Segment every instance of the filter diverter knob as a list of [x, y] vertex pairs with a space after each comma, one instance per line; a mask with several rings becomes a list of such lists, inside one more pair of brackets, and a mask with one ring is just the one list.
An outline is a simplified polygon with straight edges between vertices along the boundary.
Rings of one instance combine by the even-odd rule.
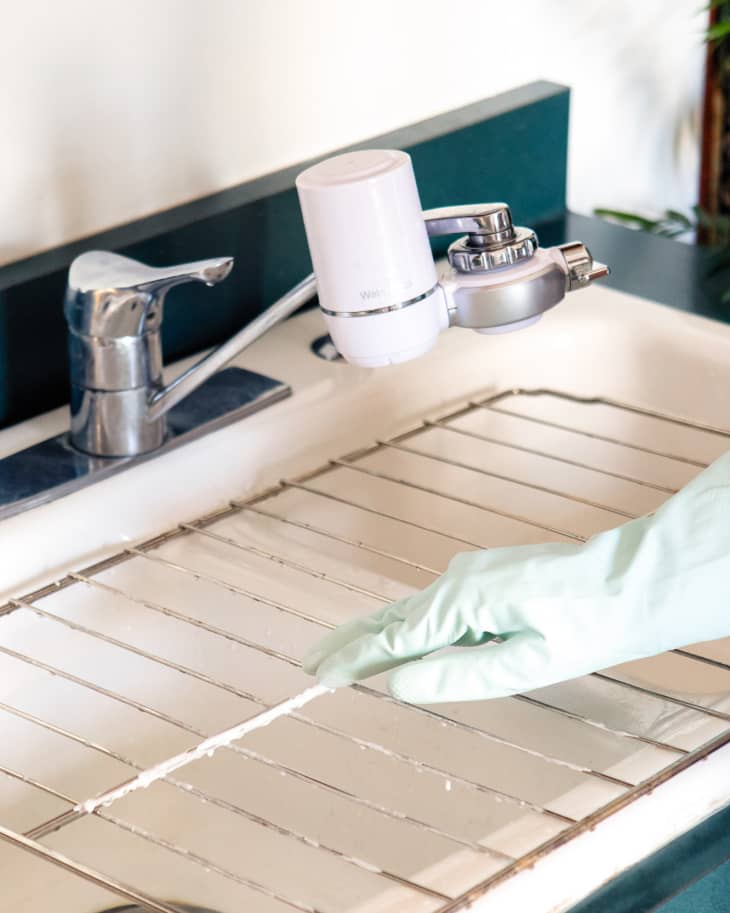
[[538, 247], [537, 237], [530, 228], [514, 227], [509, 207], [503, 203], [489, 203], [432, 209], [423, 214], [429, 236], [447, 235], [465, 231], [469, 233], [455, 242], [448, 248], [448, 259], [453, 268], [464, 273], [483, 272], [517, 264], [531, 258]]

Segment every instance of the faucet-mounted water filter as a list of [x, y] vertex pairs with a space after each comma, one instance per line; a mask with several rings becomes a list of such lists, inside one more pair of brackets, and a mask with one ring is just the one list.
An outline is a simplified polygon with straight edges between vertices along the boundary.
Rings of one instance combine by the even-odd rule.
[[296, 182], [315, 274], [321, 310], [338, 351], [351, 363], [364, 366], [379, 366], [414, 358], [431, 348], [448, 321], [443, 295], [440, 290], [410, 158], [405, 152], [390, 150], [365, 150], [340, 155], [320, 162], [300, 174]]
[[[414, 358], [431, 348], [442, 330], [452, 324], [495, 334], [529, 325], [563, 298], [566, 292], [586, 285], [609, 272], [603, 264], [595, 263], [587, 249], [579, 242], [542, 250], [532, 229], [514, 226], [508, 205], [501, 203], [466, 205], [422, 211], [410, 156], [395, 150], [365, 150], [346, 153], [320, 162], [298, 175], [297, 186], [318, 289], [321, 310], [337, 349], [351, 363], [366, 366], [386, 365]], [[438, 277], [427, 237], [465, 232], [448, 250], [449, 268]]]

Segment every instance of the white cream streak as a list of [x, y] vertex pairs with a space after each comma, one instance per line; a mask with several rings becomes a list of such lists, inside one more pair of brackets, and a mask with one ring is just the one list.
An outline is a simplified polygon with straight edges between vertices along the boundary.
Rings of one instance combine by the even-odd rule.
[[114, 789], [76, 805], [74, 810], [90, 814], [102, 806], [108, 806], [119, 799], [140, 788], [145, 788], [176, 770], [206, 756], [210, 756], [219, 748], [228, 746], [252, 731], [266, 726], [278, 718], [289, 714], [318, 697], [332, 691], [323, 685], [316, 685], [278, 704], [235, 726], [206, 739], [198, 745], [141, 772], [138, 776]]

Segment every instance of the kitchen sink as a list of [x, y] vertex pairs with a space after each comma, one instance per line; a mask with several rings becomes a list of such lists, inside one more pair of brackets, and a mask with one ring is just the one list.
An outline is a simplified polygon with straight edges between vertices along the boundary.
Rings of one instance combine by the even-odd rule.
[[[609, 289], [594, 287], [568, 299], [529, 330], [491, 338], [452, 328], [428, 356], [376, 371], [316, 357], [310, 345], [324, 333], [319, 312], [308, 311], [274, 330], [233, 363], [288, 382], [294, 394], [257, 414], [73, 494], [0, 522], [3, 565], [0, 575], [0, 856], [2, 913], [93, 913], [104, 910], [341, 913], [448, 913], [472, 904], [480, 910], [561, 911], [730, 802], [730, 639], [692, 646], [520, 696], [487, 702], [411, 707], [388, 697], [381, 677], [318, 698], [294, 713], [89, 815], [77, 805], [313, 684], [300, 668], [301, 656], [332, 626], [428, 585], [459, 550], [545, 541], [578, 541], [654, 509], [730, 447], [730, 328]], [[63, 430], [65, 409], [0, 433], [0, 453], [9, 453]]]

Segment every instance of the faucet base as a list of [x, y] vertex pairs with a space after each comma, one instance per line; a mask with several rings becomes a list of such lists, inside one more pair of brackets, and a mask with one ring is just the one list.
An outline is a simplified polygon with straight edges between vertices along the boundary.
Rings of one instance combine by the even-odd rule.
[[157, 452], [168, 437], [166, 415], [151, 419], [147, 419], [149, 394], [147, 386], [117, 391], [101, 391], [81, 388], [71, 384], [71, 421], [70, 440], [72, 447], [88, 455], [114, 459], [141, 455], [150, 452]]
[[92, 456], [75, 449], [71, 444], [67, 432], [0, 459], [0, 520], [51, 501], [80, 489], [248, 416], [291, 395], [291, 387], [268, 376], [233, 367], [219, 372], [201, 385], [167, 413], [167, 437], [158, 449], [131, 457], [105, 458]]

